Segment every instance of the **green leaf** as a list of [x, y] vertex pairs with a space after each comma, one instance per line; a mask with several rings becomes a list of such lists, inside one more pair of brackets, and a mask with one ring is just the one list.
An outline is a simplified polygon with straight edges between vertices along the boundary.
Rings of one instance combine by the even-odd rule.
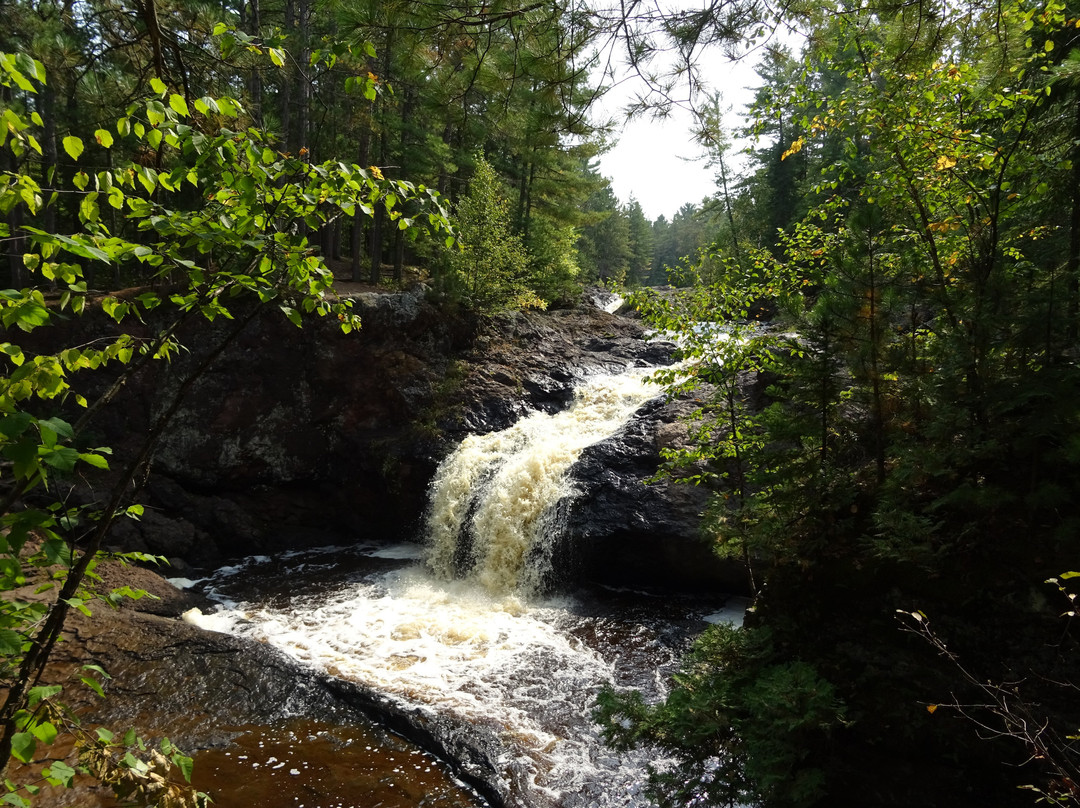
[[157, 184], [157, 174], [156, 170], [140, 166], [136, 172], [136, 176], [149, 195], [155, 192]]
[[239, 106], [231, 99], [227, 97], [222, 97], [217, 100], [218, 109], [220, 113], [228, 117], [236, 117], [239, 112]]
[[155, 77], [150, 80], [150, 86], [153, 92], [163, 97], [167, 92], [167, 88], [163, 81], [159, 77]]
[[62, 142], [64, 150], [73, 160], [77, 160], [83, 152], [84, 148], [82, 140], [77, 137], [69, 135], [64, 137]]
[[84, 197], [80, 204], [79, 214], [82, 221], [89, 223], [98, 221], [100, 215], [99, 206], [97, 203], [98, 192], [91, 192]]
[[300, 312], [294, 308], [286, 305], [282, 305], [278, 308], [286, 315], [287, 319], [299, 328], [302, 327], [302, 318]]
[[30, 425], [34, 422], [34, 418], [30, 413], [24, 412], [19, 412], [0, 418], [0, 435], [2, 435], [10, 440], [18, 437], [23, 434]]
[[147, 105], [146, 109], [147, 119], [152, 127], [156, 127], [165, 122], [167, 118], [164, 104], [160, 101], [156, 100], [151, 100]]
[[180, 771], [186, 782], [190, 783], [193, 770], [193, 759], [174, 751], [171, 756], [171, 760], [177, 767]]
[[76, 770], [63, 761], [56, 761], [43, 771], [43, 772], [53, 785], [57, 785], [71, 789]]
[[39, 472], [38, 451], [38, 445], [37, 440], [30, 438], [23, 439], [3, 447], [2, 454], [13, 462], [13, 472], [16, 478], [30, 480]]
[[79, 459], [91, 466], [105, 470], [109, 470], [109, 465], [106, 459], [100, 455], [88, 453], [79, 453]]
[[0, 629], [0, 654], [9, 657], [13, 657], [21, 653], [22, 645], [22, 637], [16, 631], [9, 629]]
[[95, 138], [98, 144], [107, 149], [111, 147], [114, 141], [111, 133], [104, 129], [97, 129], [95, 132]]
[[63, 601], [69, 605], [69, 606], [77, 610], [85, 616], [93, 616], [90, 610], [86, 605], [86, 601], [81, 598], [70, 598]]
[[125, 302], [113, 297], [104, 297], [101, 302], [101, 307], [105, 314], [112, 318], [115, 322], [119, 323], [128, 312], [128, 306]]
[[16, 64], [21, 71], [37, 81], [44, 83], [46, 80], [46, 73], [43, 63], [24, 53], [18, 53], [15, 58]]
[[52, 745], [56, 739], [58, 732], [55, 726], [50, 722], [45, 721], [34, 725], [28, 730], [40, 741], [47, 746]]
[[105, 693], [99, 681], [92, 677], [86, 676], [81, 677], [81, 681], [101, 698], [105, 698]]
[[36, 748], [36, 740], [32, 734], [28, 732], [17, 732], [12, 737], [12, 756], [24, 763], [28, 763], [32, 762]]
[[39, 420], [39, 427], [46, 426], [57, 434], [67, 439], [74, 439], [74, 431], [72, 425], [66, 421], [58, 417]]
[[186, 101], [183, 96], [173, 93], [169, 99], [169, 106], [178, 114], [185, 117], [189, 116], [189, 110]]
[[43, 551], [48, 563], [64, 566], [70, 566], [73, 559], [71, 548], [62, 540], [58, 538], [52, 538], [43, 543]]
[[77, 450], [69, 447], [59, 447], [46, 452], [42, 457], [45, 463], [59, 471], [66, 472], [73, 470], [79, 458], [79, 454]]
[[59, 685], [51, 685], [47, 686], [38, 686], [31, 688], [28, 694], [28, 704], [30, 708], [33, 708], [43, 700], [50, 699], [60, 694], [63, 688]]
[[111, 258], [100, 249], [82, 240], [85, 236], [79, 236], [80, 240], [59, 234], [48, 234], [41, 230], [27, 225], [23, 228], [29, 232], [48, 238], [51, 241], [61, 245], [68, 251], [80, 257], [109, 262]]
[[110, 679], [112, 678], [102, 666], [94, 663], [83, 664], [82, 669], [98, 673], [105, 679]]

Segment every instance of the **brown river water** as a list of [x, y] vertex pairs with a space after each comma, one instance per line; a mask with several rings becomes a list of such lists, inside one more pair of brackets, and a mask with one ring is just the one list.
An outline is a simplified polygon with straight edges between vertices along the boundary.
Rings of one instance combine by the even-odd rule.
[[334, 725], [298, 718], [273, 727], [248, 727], [227, 746], [196, 753], [193, 786], [212, 795], [217, 808], [278, 808], [283, 805], [304, 808], [470, 808], [488, 804], [453, 778], [444, 763], [400, 738], [371, 727]]

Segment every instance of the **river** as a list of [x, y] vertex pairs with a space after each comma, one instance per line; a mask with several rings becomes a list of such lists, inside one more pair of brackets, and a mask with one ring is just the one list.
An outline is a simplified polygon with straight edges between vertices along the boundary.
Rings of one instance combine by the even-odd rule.
[[[615, 433], [657, 390], [640, 370], [585, 380], [571, 408], [553, 415], [535, 412], [505, 431], [468, 437], [440, 468], [432, 484], [425, 544], [338, 546], [272, 558], [252, 557], [220, 570], [200, 586], [221, 605], [215, 613], [191, 612], [186, 618], [202, 627], [255, 638], [324, 673], [371, 688], [417, 715], [448, 717], [497, 744], [495, 768], [484, 775], [505, 804], [534, 807], [645, 806], [646, 767], [669, 764], [652, 749], [617, 754], [605, 747], [590, 712], [602, 686], [640, 689], [649, 700], [661, 698], [681, 654], [709, 620], [740, 619], [741, 603], [723, 596], [683, 598], [671, 595], [593, 587], [563, 593], [552, 560], [573, 489], [568, 472], [582, 449]], [[390, 805], [456, 805], [455, 799], [422, 782], [434, 764], [404, 753], [397, 774], [407, 774], [399, 790], [424, 794], [421, 800]], [[262, 753], [264, 779], [273, 771], [304, 771], [280, 754]], [[312, 806], [311, 800], [279, 792], [279, 805]], [[375, 805], [358, 793], [339, 805]]]

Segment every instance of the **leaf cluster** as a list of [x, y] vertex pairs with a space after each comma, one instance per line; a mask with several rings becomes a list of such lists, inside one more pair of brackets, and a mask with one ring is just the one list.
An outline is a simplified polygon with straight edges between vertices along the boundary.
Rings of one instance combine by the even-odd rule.
[[[166, 741], [154, 751], [132, 737], [118, 741], [104, 728], [90, 734], [56, 699], [60, 690], [36, 687], [71, 608], [88, 615], [94, 599], [111, 606], [146, 594], [127, 586], [100, 594], [96, 569], [110, 524], [118, 517], [138, 518], [143, 510], [130, 502], [156, 445], [187, 391], [261, 309], [273, 306], [299, 328], [307, 315], [333, 318], [346, 335], [361, 325], [349, 299], [336, 295], [332, 274], [305, 234], [343, 217], [382, 215], [410, 237], [424, 231], [452, 243], [453, 235], [438, 194], [422, 185], [383, 178], [378, 170], [338, 161], [319, 163], [279, 151], [268, 132], [246, 124], [242, 103], [228, 96], [190, 98], [151, 78], [148, 96], [131, 104], [110, 128], [97, 128], [90, 137], [66, 134], [60, 142], [74, 169], [63, 178], [43, 168], [42, 119], [25, 104], [47, 86], [43, 64], [24, 55], [1, 54], [0, 85], [24, 102], [6, 108], [2, 143], [6, 168], [0, 176], [0, 212], [7, 216], [4, 235], [22, 245], [21, 268], [32, 284], [0, 292], [0, 320], [4, 327], [0, 384], [0, 591], [0, 669], [7, 689], [0, 710], [0, 769], [33, 762], [63, 734], [75, 738], [80, 770], [111, 786], [122, 801], [178, 806], [196, 805], [202, 797], [169, 778], [175, 767], [188, 779], [191, 761]], [[113, 468], [110, 449], [90, 444], [88, 427], [130, 379], [156, 360], [170, 360], [182, 350], [193, 356], [140, 445]], [[92, 291], [87, 278], [99, 267], [132, 268], [152, 285], [103, 295]], [[87, 315], [109, 320], [118, 334], [67, 345], [58, 324]], [[61, 195], [76, 200], [76, 230], [66, 234], [55, 229], [53, 211]], [[103, 474], [100, 498], [84, 503], [70, 495], [76, 479]], [[53, 785], [70, 786], [75, 768], [55, 761], [42, 774]], [[7, 803], [26, 806], [37, 786], [8, 783]], [[199, 338], [198, 321], [230, 324], [218, 337]], [[143, 554], [125, 554], [122, 561], [158, 562]], [[97, 679], [83, 676], [83, 684], [101, 694]], [[195, 342], [181, 345], [180, 333], [196, 334]]]

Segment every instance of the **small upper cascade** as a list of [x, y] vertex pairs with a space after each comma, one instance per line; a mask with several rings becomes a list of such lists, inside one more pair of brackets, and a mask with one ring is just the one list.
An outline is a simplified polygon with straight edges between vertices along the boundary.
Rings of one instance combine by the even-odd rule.
[[427, 530], [429, 543], [427, 565], [441, 578], [466, 576], [493, 594], [537, 592], [550, 568], [552, 550], [560, 530], [560, 503], [575, 494], [568, 472], [583, 450], [617, 432], [641, 405], [660, 392], [649, 380], [652, 370], [636, 368], [620, 374], [594, 376], [580, 383], [571, 407], [554, 415], [536, 411], [505, 430], [466, 438], [440, 466], [431, 485]]
[[614, 292], [601, 288], [593, 288], [588, 291], [587, 299], [598, 308], [608, 313], [614, 314], [626, 303], [625, 298]]

